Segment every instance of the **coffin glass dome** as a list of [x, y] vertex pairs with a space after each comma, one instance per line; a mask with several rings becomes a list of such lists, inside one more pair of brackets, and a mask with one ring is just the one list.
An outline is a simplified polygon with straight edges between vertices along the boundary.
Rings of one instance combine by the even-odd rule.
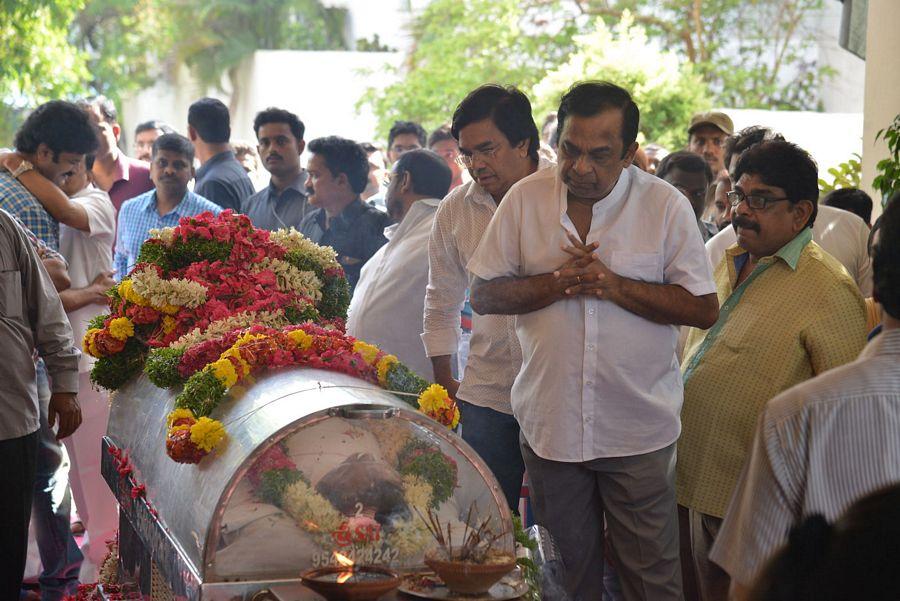
[[438, 524], [455, 548], [462, 544], [468, 528], [485, 525], [482, 537], [496, 539], [492, 547], [497, 552], [513, 554], [512, 517], [498, 493], [496, 482], [481, 461], [460, 438], [424, 416], [395, 404], [382, 404], [340, 405], [295, 423], [270, 438], [253, 453], [237, 473], [210, 529], [211, 562], [208, 566], [207, 580], [229, 580], [294, 578], [307, 569], [352, 561], [357, 564], [388, 567], [403, 572], [423, 568], [425, 553], [438, 546], [426, 523]]

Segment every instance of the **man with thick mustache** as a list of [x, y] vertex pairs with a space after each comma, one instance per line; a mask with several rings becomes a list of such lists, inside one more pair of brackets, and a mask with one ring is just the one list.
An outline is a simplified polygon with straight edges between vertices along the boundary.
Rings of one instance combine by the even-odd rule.
[[512, 410], [521, 427], [520, 446], [529, 477], [536, 518], [557, 541], [566, 567], [566, 591], [575, 599], [600, 599], [603, 593], [604, 525], [626, 601], [682, 600], [674, 482], [675, 444], [679, 434], [682, 385], [675, 351], [678, 324], [709, 328], [719, 315], [714, 283], [692, 207], [672, 185], [633, 166], [640, 111], [627, 91], [607, 82], [582, 82], [564, 94], [558, 112], [559, 168], [540, 170], [514, 184], [506, 194], [468, 266], [473, 275], [472, 306], [480, 314], [513, 314], [524, 363], [511, 389]]
[[305, 125], [294, 113], [278, 108], [268, 108], [257, 114], [254, 123], [260, 158], [265, 168], [272, 175], [269, 186], [245, 200], [242, 209], [256, 227], [272, 231], [292, 227], [299, 229], [301, 222], [309, 211], [305, 183], [308, 175], [299, 162], [305, 147], [304, 135]]
[[188, 190], [188, 183], [194, 175], [194, 147], [188, 139], [178, 134], [173, 133], [160, 136], [153, 144], [150, 177], [157, 188], [124, 202], [118, 214], [117, 237], [114, 259], [115, 279], [120, 282], [135, 265], [142, 244], [149, 236], [149, 230], [176, 226], [181, 218], [193, 216], [208, 211], [217, 215], [223, 210], [220, 206]]
[[727, 600], [729, 581], [727, 574], [707, 559], [750, 447], [759, 414], [769, 399], [802, 381], [855, 359], [866, 342], [866, 310], [857, 285], [838, 262], [811, 239], [817, 212], [817, 167], [808, 153], [791, 143], [776, 140], [759, 143], [742, 154], [732, 174], [736, 185], [727, 196], [733, 207], [732, 224], [738, 239], [715, 268], [714, 275], [721, 309], [719, 319], [708, 331], [690, 330], [682, 364], [684, 384], [683, 429], [678, 445], [677, 483], [678, 503], [688, 508], [693, 555], [701, 596], [704, 601]]

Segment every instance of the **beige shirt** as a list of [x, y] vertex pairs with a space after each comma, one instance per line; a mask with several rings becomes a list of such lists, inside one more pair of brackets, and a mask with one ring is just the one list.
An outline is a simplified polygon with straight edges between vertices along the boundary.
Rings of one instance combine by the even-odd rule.
[[[489, 193], [474, 181], [470, 181], [452, 190], [441, 203], [436, 214], [428, 245], [430, 271], [425, 300], [422, 341], [428, 357], [457, 354], [461, 337], [460, 314], [473, 277], [466, 267], [481, 240], [497, 209], [497, 205]], [[461, 400], [511, 415], [510, 389], [522, 363], [521, 351], [514, 329], [514, 317], [501, 315], [480, 315], [473, 312], [470, 348], [463, 378], [457, 396]], [[553, 167], [553, 163], [541, 157], [538, 170]]]
[[830, 521], [835, 520], [857, 499], [881, 487], [900, 481], [900, 329], [884, 331], [871, 342], [856, 361], [798, 385], [771, 400], [761, 415], [749, 459], [745, 466], [710, 557], [741, 584], [751, 584], [772, 553], [785, 543], [789, 529], [810, 515], [821, 514]]

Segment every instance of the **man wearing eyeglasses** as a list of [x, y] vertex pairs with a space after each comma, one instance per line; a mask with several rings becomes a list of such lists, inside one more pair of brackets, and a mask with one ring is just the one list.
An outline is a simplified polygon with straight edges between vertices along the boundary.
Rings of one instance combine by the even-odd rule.
[[692, 152], [680, 151], [668, 155], [662, 159], [656, 170], [656, 176], [671, 184], [689, 200], [696, 216], [699, 229], [704, 243], [718, 232], [718, 228], [714, 224], [701, 219], [706, 207], [707, 195], [713, 180], [713, 173], [703, 157]]
[[458, 165], [467, 169], [473, 180], [454, 188], [438, 206], [429, 242], [429, 279], [426, 291], [422, 340], [433, 365], [435, 380], [447, 388], [457, 399], [462, 415], [462, 437], [480, 454], [497, 478], [510, 508], [516, 511], [521, 490], [524, 466], [519, 447], [519, 426], [512, 414], [510, 391], [522, 360], [513, 318], [509, 316], [473, 314], [469, 356], [460, 381], [455, 378], [451, 363], [461, 344], [461, 313], [472, 278], [467, 266], [506, 193], [514, 183], [553, 164], [538, 157], [539, 137], [528, 98], [519, 90], [491, 84], [479, 87], [463, 99], [453, 115], [451, 133], [459, 145]]
[[694, 115], [688, 129], [688, 150], [702, 156], [706, 160], [716, 177], [725, 170], [724, 155], [724, 144], [727, 137], [733, 134], [734, 126], [730, 117], [724, 113], [713, 111]]
[[864, 302], [855, 283], [838, 261], [812, 241], [812, 227], [817, 215], [817, 167], [807, 152], [786, 141], [765, 141], [744, 152], [733, 172], [735, 187], [728, 195], [738, 244], [730, 247], [713, 271], [721, 307], [719, 319], [708, 331], [692, 329], [688, 335], [682, 366], [684, 384], [683, 429], [678, 445], [677, 484], [678, 502], [689, 509], [693, 560], [703, 601], [727, 599], [729, 580], [726, 573], [707, 559], [750, 447], [758, 416], [769, 399], [804, 380], [855, 359], [865, 344], [866, 318]]

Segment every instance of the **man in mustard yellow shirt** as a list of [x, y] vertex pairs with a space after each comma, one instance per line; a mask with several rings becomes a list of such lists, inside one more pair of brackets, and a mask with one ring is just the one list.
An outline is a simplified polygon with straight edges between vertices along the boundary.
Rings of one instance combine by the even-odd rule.
[[812, 227], [817, 211], [817, 167], [807, 152], [785, 141], [768, 141], [751, 148], [740, 158], [733, 175], [735, 186], [729, 195], [737, 241], [713, 271], [721, 308], [718, 322], [707, 331], [692, 329], [688, 336], [682, 367], [685, 388], [681, 435], [677, 451], [677, 502], [689, 509], [693, 557], [703, 601], [727, 600], [729, 582], [727, 574], [707, 559], [751, 444], [757, 420], [766, 402], [780, 392], [829, 369], [854, 360], [865, 344], [866, 311], [859, 289], [840, 263], [812, 241]]

